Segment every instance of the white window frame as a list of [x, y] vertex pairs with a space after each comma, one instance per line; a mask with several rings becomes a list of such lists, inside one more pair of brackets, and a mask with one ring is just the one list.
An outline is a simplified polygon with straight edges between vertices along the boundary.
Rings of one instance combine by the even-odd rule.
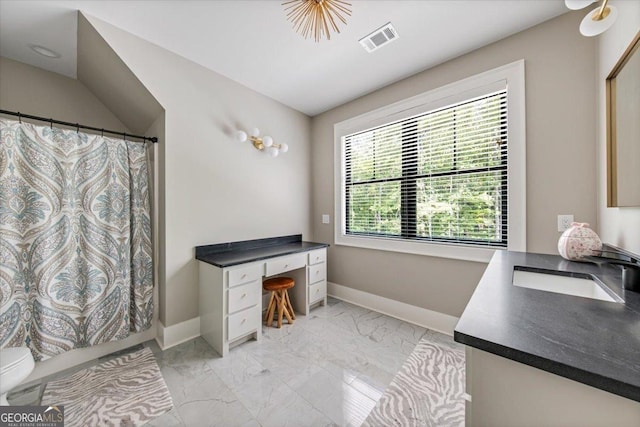
[[335, 220], [334, 237], [335, 244], [348, 246], [481, 262], [488, 262], [498, 248], [490, 248], [454, 243], [447, 243], [406, 240], [372, 236], [356, 236], [346, 234], [345, 173], [345, 146], [343, 137], [406, 118], [438, 109], [502, 89], [507, 88], [508, 187], [507, 191], [508, 203], [508, 251], [526, 251], [526, 123], [525, 100], [525, 73], [524, 60], [520, 60], [470, 77], [340, 122], [334, 125]]

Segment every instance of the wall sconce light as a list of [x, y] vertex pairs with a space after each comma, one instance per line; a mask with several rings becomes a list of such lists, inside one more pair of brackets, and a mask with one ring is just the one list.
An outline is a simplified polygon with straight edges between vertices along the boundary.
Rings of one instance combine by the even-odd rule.
[[288, 151], [288, 145], [285, 143], [274, 143], [273, 138], [269, 136], [260, 137], [260, 132], [258, 128], [254, 128], [249, 135], [245, 131], [239, 130], [236, 133], [236, 139], [241, 142], [245, 142], [248, 138], [256, 149], [267, 152], [272, 157], [277, 157], [280, 152], [285, 153]]
[[[589, 12], [583, 19], [580, 25], [580, 31], [582, 35], [589, 37], [598, 35], [609, 29], [613, 24], [617, 17], [617, 8], [613, 6], [607, 6], [608, 0], [603, 0], [602, 5]], [[565, 0], [565, 4], [569, 9], [576, 10], [584, 8], [591, 4], [596, 2], [598, 0]]]

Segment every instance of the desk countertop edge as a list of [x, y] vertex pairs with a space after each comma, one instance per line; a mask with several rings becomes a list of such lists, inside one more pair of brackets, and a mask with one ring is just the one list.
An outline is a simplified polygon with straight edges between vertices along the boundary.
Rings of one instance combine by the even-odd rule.
[[196, 254], [196, 260], [210, 264], [220, 268], [225, 268], [243, 264], [265, 260], [282, 256], [325, 248], [331, 246], [326, 243], [322, 243], [306, 241], [298, 241], [259, 247], [255, 247], [248, 249], [242, 249], [232, 250], [207, 254]]

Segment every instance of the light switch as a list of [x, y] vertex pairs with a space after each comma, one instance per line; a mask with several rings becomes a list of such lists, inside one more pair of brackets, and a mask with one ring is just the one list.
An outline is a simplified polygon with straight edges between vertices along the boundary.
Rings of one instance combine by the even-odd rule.
[[323, 214], [322, 217], [322, 223], [325, 224], [330, 224], [330, 215], [326, 214]]

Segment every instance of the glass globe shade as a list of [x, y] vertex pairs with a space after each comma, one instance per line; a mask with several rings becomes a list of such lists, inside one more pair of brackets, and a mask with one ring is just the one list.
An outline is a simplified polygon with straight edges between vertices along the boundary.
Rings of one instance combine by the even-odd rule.
[[578, 10], [586, 7], [590, 4], [594, 3], [597, 0], [565, 0], [565, 4], [568, 9], [574, 10]]
[[273, 145], [273, 141], [272, 137], [268, 136], [266, 136], [262, 138], [262, 141], [265, 147], [270, 147]]
[[260, 130], [256, 127], [257, 128], [253, 128], [250, 134], [250, 135], [254, 137], [258, 137], [260, 133]]
[[247, 140], [247, 136], [246, 132], [242, 131], [243, 130], [238, 130], [236, 133], [236, 139], [241, 142], [243, 142]]
[[286, 153], [287, 152], [289, 147], [288, 146], [286, 143], [281, 143], [280, 146], [280, 150], [282, 153]]
[[604, 18], [600, 20], [594, 20], [593, 15], [598, 12], [600, 8], [593, 9], [585, 16], [580, 25], [580, 31], [582, 35], [589, 37], [596, 36], [602, 33], [611, 27], [616, 19], [618, 14], [616, 6], [607, 5], [605, 11], [609, 10], [609, 14]]
[[271, 157], [277, 157], [279, 153], [279, 151], [277, 148], [272, 146], [268, 148], [268, 152]]

